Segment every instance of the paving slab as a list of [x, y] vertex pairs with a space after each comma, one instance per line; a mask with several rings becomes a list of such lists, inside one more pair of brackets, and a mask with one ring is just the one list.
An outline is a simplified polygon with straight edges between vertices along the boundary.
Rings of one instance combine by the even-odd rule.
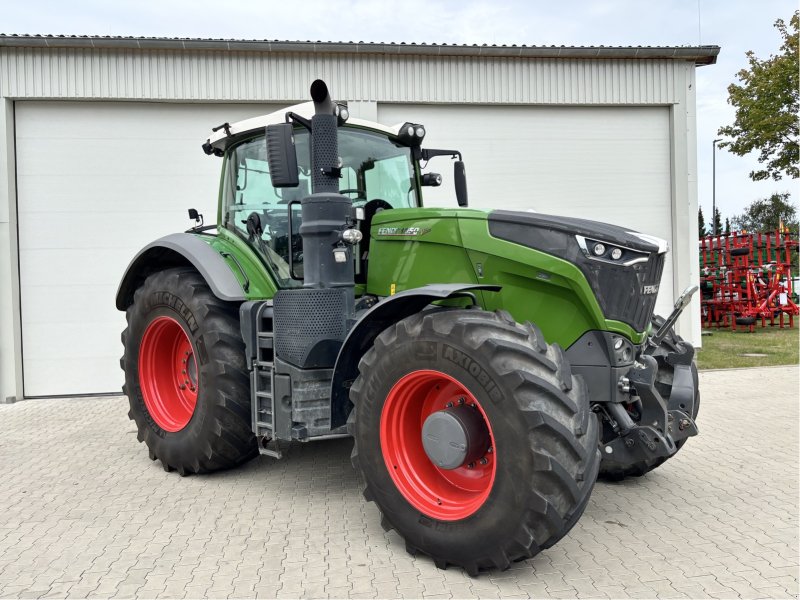
[[798, 366], [701, 372], [700, 436], [690, 439], [678, 455], [647, 476], [616, 483], [598, 482], [582, 519], [559, 544], [505, 572], [489, 572], [472, 579], [456, 568], [440, 572], [427, 557], [408, 555], [398, 534], [382, 530], [377, 509], [362, 499], [358, 478], [350, 466], [351, 439], [290, 445], [282, 461], [261, 457], [233, 471], [185, 478], [164, 471], [138, 442], [125, 397], [66, 398], [25, 401], [0, 407], [0, 597], [115, 597], [122, 598], [233, 597], [428, 597], [432, 598], [551, 597], [692, 597], [789, 598], [798, 596], [798, 405]]

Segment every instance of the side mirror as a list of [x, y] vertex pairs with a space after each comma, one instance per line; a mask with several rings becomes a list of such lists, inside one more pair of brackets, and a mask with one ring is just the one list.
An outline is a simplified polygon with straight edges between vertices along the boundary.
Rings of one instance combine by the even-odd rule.
[[266, 127], [266, 151], [272, 185], [276, 188], [295, 187], [299, 186], [299, 180], [296, 151], [291, 123], [272, 124]]
[[464, 162], [460, 160], [454, 162], [454, 182], [458, 206], [467, 208], [468, 204], [467, 183], [466, 178]]

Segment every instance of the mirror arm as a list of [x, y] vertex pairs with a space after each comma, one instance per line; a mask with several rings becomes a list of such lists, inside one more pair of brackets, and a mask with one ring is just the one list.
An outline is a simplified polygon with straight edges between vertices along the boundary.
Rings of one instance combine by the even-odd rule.
[[454, 159], [457, 157], [458, 160], [462, 160], [462, 156], [459, 150], [455, 150], [433, 149], [426, 149], [420, 149], [420, 155], [423, 160], [427, 161], [431, 158], [437, 156], [449, 156]]
[[290, 111], [286, 113], [285, 117], [286, 123], [296, 123], [301, 125], [311, 132], [312, 128], [311, 121], [294, 113]]

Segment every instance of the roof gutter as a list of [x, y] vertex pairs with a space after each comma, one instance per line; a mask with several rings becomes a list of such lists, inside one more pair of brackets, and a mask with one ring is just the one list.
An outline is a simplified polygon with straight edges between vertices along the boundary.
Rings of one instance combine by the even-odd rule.
[[712, 45], [698, 46], [642, 46], [630, 47], [584, 46], [468, 45], [397, 43], [330, 42], [208, 39], [136, 37], [39, 35], [0, 35], [0, 47], [118, 49], [281, 53], [319, 53], [441, 56], [538, 58], [551, 59], [596, 59], [671, 60], [690, 61], [699, 66], [715, 63], [721, 47]]

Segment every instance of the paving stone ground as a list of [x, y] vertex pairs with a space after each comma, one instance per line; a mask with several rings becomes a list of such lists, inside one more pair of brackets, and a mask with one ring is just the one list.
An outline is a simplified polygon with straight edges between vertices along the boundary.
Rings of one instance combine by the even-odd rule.
[[515, 598], [538, 597], [727, 598], [798, 597], [798, 367], [702, 372], [701, 436], [690, 440], [680, 454], [646, 477], [614, 484], [598, 482], [584, 516], [566, 538], [549, 550], [504, 572], [490, 572], [472, 579], [458, 569], [438, 570], [428, 558], [407, 556], [400, 536], [381, 530], [377, 508], [361, 499], [359, 482], [349, 463], [350, 439], [291, 446], [282, 462], [262, 457], [232, 472], [182, 478], [150, 460], [127, 415], [127, 402], [123, 397], [39, 400], [0, 406], [0, 597], [136, 598], [227, 597], [332, 597]]

